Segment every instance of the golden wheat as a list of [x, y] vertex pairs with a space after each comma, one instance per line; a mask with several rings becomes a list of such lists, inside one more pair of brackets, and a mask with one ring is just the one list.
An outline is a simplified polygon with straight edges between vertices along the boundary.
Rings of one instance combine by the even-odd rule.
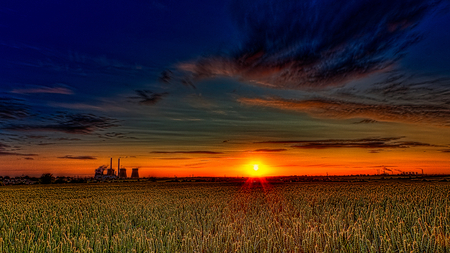
[[220, 183], [149, 183], [14, 186], [0, 188], [0, 252], [450, 252], [450, 212], [449, 202], [450, 183], [295, 183], [262, 187], [258, 184], [248, 186]]

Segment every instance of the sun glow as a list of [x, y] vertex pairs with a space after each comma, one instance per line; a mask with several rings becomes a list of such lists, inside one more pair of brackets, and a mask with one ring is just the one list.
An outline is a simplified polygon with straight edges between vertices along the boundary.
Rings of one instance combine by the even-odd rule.
[[245, 169], [250, 177], [264, 177], [267, 173], [267, 166], [263, 164], [257, 163], [252, 163], [245, 165], [246, 169]]

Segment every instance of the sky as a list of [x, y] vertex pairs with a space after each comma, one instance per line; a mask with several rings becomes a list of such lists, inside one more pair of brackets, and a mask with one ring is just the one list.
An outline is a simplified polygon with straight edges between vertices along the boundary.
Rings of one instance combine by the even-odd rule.
[[392, 173], [409, 172], [450, 173], [450, 21], [449, 2], [444, 0], [373, 0], [343, 1], [321, 0], [296, 1], [290, 0], [232, 0], [214, 1], [196, 0], [58, 1], [54, 0], [32, 1], [19, 0], [0, 2], [0, 175], [9, 176], [52, 174], [56, 176], [93, 176], [95, 169], [112, 161], [116, 169], [118, 158], [130, 177], [132, 168], [139, 168], [140, 176], [262, 176], [375, 174], [381, 167]]

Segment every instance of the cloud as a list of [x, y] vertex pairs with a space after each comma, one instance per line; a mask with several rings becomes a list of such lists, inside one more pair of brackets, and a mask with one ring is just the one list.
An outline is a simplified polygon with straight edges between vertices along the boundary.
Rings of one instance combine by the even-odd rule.
[[15, 119], [19, 119], [27, 117], [30, 115], [28, 106], [23, 103], [23, 100], [15, 99], [14, 98], [0, 97], [0, 119], [4, 119], [8, 120]]
[[287, 151], [287, 149], [258, 149], [253, 151], [254, 152], [262, 152], [266, 153], [275, 152], [280, 152]]
[[[14, 146], [12, 149], [9, 145], [1, 143], [0, 144], [0, 156], [22, 156], [27, 157], [34, 156], [38, 156], [38, 154], [30, 154], [14, 152], [10, 152], [14, 150]], [[10, 150], [7, 149], [9, 148]]]
[[96, 160], [97, 158], [93, 156], [77, 156], [65, 155], [67, 156], [59, 157], [57, 158], [62, 159], [67, 159], [84, 160]]
[[153, 151], [149, 153], [160, 154], [223, 154], [223, 152], [207, 151]]
[[198, 168], [205, 167], [201, 165], [205, 165], [209, 163], [203, 162], [201, 163], [199, 163], [185, 164], [186, 167], [188, 167]]
[[[332, 139], [324, 140], [320, 140], [320, 142], [329, 142], [344, 141], [348, 142], [349, 141], [368, 142], [376, 141], [377, 142], [386, 142], [395, 141], [403, 138], [405, 137], [385, 137], [383, 138], [367, 138], [352, 140], [336, 140]], [[256, 144], [292, 144], [299, 143], [318, 142], [316, 141], [294, 140], [283, 140], [281, 141], [269, 141], [253, 142]]]
[[34, 125], [28, 124], [15, 124], [4, 127], [3, 129], [13, 130], [20, 131], [52, 131], [68, 133], [73, 134], [89, 134], [95, 131], [100, 130], [106, 129], [112, 127], [118, 126], [117, 120], [111, 118], [105, 117], [97, 116], [93, 114], [81, 114], [63, 113], [65, 114], [60, 114], [53, 117], [52, 120], [57, 122], [55, 123], [44, 125], [38, 124]]
[[51, 87], [41, 86], [37, 86], [32, 88], [16, 89], [12, 90], [11, 93], [24, 94], [33, 94], [40, 93], [59, 94], [69, 95], [73, 94], [73, 91], [66, 87]]
[[358, 122], [353, 123], [355, 124], [367, 124], [378, 123], [378, 121], [370, 119], [365, 119]]
[[78, 141], [82, 139], [76, 138], [70, 138], [60, 137], [62, 138], [57, 138], [53, 140], [60, 141]]
[[168, 95], [170, 93], [165, 92], [161, 93], [155, 93], [151, 91], [145, 90], [137, 90], [135, 91], [138, 96], [139, 97], [131, 97], [137, 99], [141, 100], [139, 102], [140, 105], [153, 105], [160, 101], [163, 97]]
[[337, 139], [315, 140], [276, 141], [272, 141], [258, 142], [256, 143], [273, 144], [295, 144], [290, 147], [305, 149], [317, 149], [340, 148], [351, 148], [374, 149], [378, 150], [372, 150], [371, 153], [375, 153], [387, 148], [391, 149], [398, 148], [426, 147], [440, 147], [432, 144], [410, 141], [401, 141], [399, 140], [405, 137], [388, 137], [386, 138], [373, 138], [351, 139], [343, 139], [341, 140]]
[[36, 145], [43, 146], [54, 145], [57, 143], [41, 143], [43, 142], [39, 143]]
[[192, 85], [192, 81], [219, 76], [229, 76], [261, 86], [286, 89], [318, 88], [341, 85], [350, 80], [356, 79], [391, 68], [394, 63], [403, 56], [405, 49], [419, 41], [420, 35], [413, 29], [443, 1], [407, 0], [392, 1], [388, 0], [342, 1], [325, 0], [309, 1], [283, 0], [279, 1], [263, 0], [234, 0], [231, 7], [234, 20], [242, 34], [240, 44], [234, 48], [222, 53], [179, 64], [176, 71], [164, 71], [160, 79], [164, 81], [178, 80], [187, 85]]
[[28, 154], [13, 152], [4, 151], [0, 151], [0, 156], [38, 156], [38, 154], [30, 154], [30, 153]]
[[179, 157], [181, 158], [157, 158], [155, 159], [166, 160], [184, 160], [193, 159], [191, 158]]
[[314, 117], [340, 119], [363, 118], [367, 118], [378, 121], [398, 122], [409, 123], [430, 123], [447, 127], [450, 123], [450, 109], [447, 105], [425, 104], [392, 104], [361, 102], [353, 102], [349, 101], [324, 98], [319, 98], [312, 100], [300, 100], [276, 98], [270, 98], [266, 99], [258, 98], [239, 98], [238, 101], [245, 104], [256, 106], [271, 107], [286, 110], [291, 110], [306, 113]]
[[25, 137], [28, 139], [46, 139], [47, 137], [48, 136], [38, 135], [26, 135]]

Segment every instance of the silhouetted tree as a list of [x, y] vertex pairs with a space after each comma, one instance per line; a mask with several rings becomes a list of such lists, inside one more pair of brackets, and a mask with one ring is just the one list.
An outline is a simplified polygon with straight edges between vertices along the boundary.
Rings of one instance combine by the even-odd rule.
[[66, 178], [67, 177], [57, 177], [55, 183], [58, 184], [67, 183]]
[[50, 184], [52, 183], [54, 179], [53, 174], [49, 173], [44, 173], [40, 178], [40, 182], [43, 184]]

